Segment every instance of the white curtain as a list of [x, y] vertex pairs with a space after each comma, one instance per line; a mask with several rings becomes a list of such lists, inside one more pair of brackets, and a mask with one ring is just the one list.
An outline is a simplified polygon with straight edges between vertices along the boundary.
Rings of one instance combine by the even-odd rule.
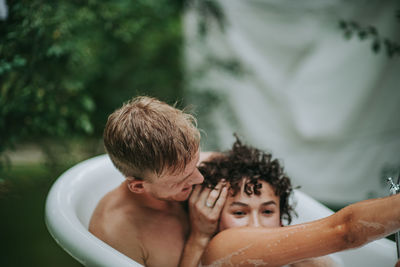
[[[305, 192], [326, 203], [342, 205], [368, 198], [386, 195], [390, 192], [384, 180], [384, 173], [392, 173], [400, 167], [400, 57], [389, 59], [383, 50], [376, 54], [371, 51], [371, 41], [361, 41], [356, 37], [348, 41], [343, 36], [343, 32], [338, 25], [340, 19], [356, 21], [363, 25], [375, 25], [381, 35], [399, 41], [400, 24], [396, 19], [396, 10], [400, 9], [399, 1], [359, 1], [219, 0], [228, 22], [223, 34], [215, 22], [208, 21], [210, 28], [205, 40], [201, 41], [197, 36], [198, 14], [194, 9], [188, 11], [184, 18], [186, 42], [186, 65], [188, 86], [192, 95], [191, 102], [200, 105], [205, 104], [197, 101], [199, 95], [209, 92], [215, 93], [221, 99], [216, 106], [198, 108], [209, 113], [206, 117], [199, 113], [200, 123], [206, 132], [215, 133], [204, 137], [205, 149], [228, 149], [234, 141], [233, 132], [239, 133], [246, 143], [271, 152], [283, 162], [286, 171], [295, 185], [300, 185]], [[206, 67], [209, 57], [224, 59], [238, 59], [244, 70], [240, 76], [214, 67]], [[201, 118], [207, 118], [207, 122], [202, 122]]]
[[0, 20], [5, 20], [7, 18], [8, 12], [8, 8], [5, 0], [0, 0]]

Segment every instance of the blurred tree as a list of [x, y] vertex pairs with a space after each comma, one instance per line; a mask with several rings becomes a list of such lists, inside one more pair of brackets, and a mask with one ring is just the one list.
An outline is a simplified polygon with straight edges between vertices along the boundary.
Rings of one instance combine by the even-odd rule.
[[11, 1], [7, 1], [9, 12], [7, 20], [0, 22], [0, 154], [19, 142], [43, 137], [100, 136], [108, 114], [136, 94], [144, 94], [156, 96], [168, 102], [173, 102], [182, 97], [182, 72], [180, 55], [182, 43], [180, 17], [185, 1], [151, 0], [119, 0], [115, 1], [75, 0], [44, 1], [34, 0]]

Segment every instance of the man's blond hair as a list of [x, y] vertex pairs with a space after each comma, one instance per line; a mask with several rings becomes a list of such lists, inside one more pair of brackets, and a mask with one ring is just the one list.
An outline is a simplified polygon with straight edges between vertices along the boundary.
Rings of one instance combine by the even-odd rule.
[[113, 112], [108, 118], [104, 132], [104, 142], [105, 148], [116, 168], [127, 177], [134, 177], [144, 179], [147, 177], [142, 177], [144, 171], [152, 171], [159, 175], [165, 172], [172, 173], [176, 173], [184, 170], [186, 165], [193, 160], [199, 148], [200, 136], [199, 130], [196, 127], [196, 121], [193, 116], [154, 98], [143, 96], [139, 96], [126, 103], [120, 108]]

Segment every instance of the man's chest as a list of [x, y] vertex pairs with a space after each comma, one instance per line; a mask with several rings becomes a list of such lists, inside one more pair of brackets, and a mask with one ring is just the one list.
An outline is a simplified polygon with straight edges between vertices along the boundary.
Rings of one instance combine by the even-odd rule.
[[177, 266], [184, 248], [185, 242], [188, 232], [187, 222], [185, 222], [174, 220], [165, 220], [163, 221], [154, 221], [145, 228], [141, 233], [143, 245], [145, 253], [146, 263], [149, 266]]

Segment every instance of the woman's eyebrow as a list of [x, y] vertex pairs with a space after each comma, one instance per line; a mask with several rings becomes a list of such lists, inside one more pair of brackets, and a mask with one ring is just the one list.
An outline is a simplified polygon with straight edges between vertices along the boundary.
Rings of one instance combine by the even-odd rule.
[[275, 201], [271, 200], [271, 201], [264, 202], [260, 205], [262, 206], [275, 205], [277, 205]]
[[[242, 202], [236, 201], [234, 202], [233, 202], [229, 205], [231, 206], [235, 206], [235, 205], [239, 206], [246, 207], [249, 205], [247, 204]], [[277, 205], [275, 201], [271, 200], [272, 201], [267, 201], [262, 203], [261, 206], [276, 205]]]
[[237, 201], [233, 202], [229, 205], [232, 206], [236, 205], [240, 206], [247, 207], [248, 205], [242, 202], [238, 202]]

